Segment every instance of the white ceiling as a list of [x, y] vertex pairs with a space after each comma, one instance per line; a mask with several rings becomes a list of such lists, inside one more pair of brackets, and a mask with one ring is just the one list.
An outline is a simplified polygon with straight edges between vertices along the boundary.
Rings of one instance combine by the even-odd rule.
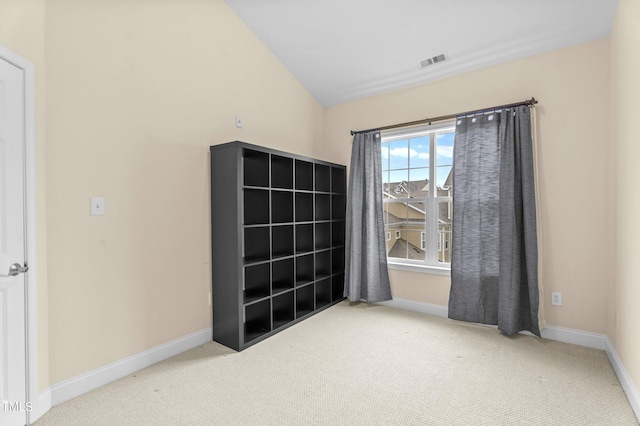
[[[234, 11], [325, 107], [442, 78], [498, 63], [609, 36], [618, 0], [224, 0]], [[443, 53], [449, 57], [447, 61], [423, 68], [419, 61]]]

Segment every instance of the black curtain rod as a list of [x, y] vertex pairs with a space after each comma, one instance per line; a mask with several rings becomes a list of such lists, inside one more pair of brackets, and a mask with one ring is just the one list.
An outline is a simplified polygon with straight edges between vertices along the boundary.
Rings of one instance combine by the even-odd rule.
[[531, 99], [520, 102], [496, 106], [488, 108], [460, 113], [419, 120], [380, 127], [365, 130], [351, 131], [351, 135], [352, 135], [374, 131], [379, 131], [412, 126], [422, 124], [430, 124], [434, 122], [452, 119], [462, 116], [473, 115], [514, 107], [525, 105], [532, 106], [539, 102], [533, 97]]

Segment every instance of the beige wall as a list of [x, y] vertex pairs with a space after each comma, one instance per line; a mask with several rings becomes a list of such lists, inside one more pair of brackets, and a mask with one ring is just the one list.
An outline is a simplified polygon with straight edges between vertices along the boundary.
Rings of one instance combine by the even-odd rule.
[[640, 148], [638, 141], [637, 123], [640, 110], [638, 99], [640, 92], [640, 58], [638, 54], [640, 47], [640, 2], [636, 0], [619, 0], [617, 12], [611, 38], [611, 116], [616, 155], [614, 174], [617, 198], [615, 208], [617, 228], [617, 259], [613, 264], [617, 273], [615, 296], [608, 335], [614, 343], [617, 352], [636, 386], [640, 385], [640, 311], [637, 306], [640, 299], [640, 214], [640, 196], [637, 185], [639, 176]]
[[[601, 40], [500, 65], [406, 90], [323, 109], [220, 0], [156, 1], [55, 0], [0, 0], [0, 43], [36, 65], [37, 192], [40, 389], [210, 325], [210, 309], [207, 303], [210, 281], [207, 146], [237, 139], [347, 164], [350, 157], [350, 131], [537, 97], [543, 239], [544, 310], [549, 324], [608, 334], [636, 384], [640, 382], [638, 261], [640, 199], [634, 185], [639, 152], [632, 127], [639, 110], [633, 95], [639, 93], [640, 61], [635, 53], [640, 45], [640, 6], [637, 0], [620, 0], [612, 40]], [[449, 277], [390, 270], [394, 297], [448, 305]], [[89, 217], [89, 197], [105, 196], [107, 216]], [[564, 307], [554, 307], [549, 304], [550, 291], [563, 291]], [[243, 115], [244, 129], [234, 127], [235, 114]], [[610, 297], [616, 275], [612, 263], [618, 266], [616, 297]], [[610, 130], [607, 116], [609, 104], [613, 110]], [[617, 236], [609, 231], [617, 220]], [[610, 194], [602, 203], [595, 197]]]
[[[46, 49], [47, 79], [47, 201], [49, 272], [50, 382], [56, 383], [212, 325], [208, 296], [211, 287], [208, 146], [238, 139], [309, 156], [323, 138], [323, 108], [221, 0], [153, 1], [58, 0], [47, 3]], [[93, 217], [88, 214], [91, 196], [105, 197], [105, 217]], [[244, 129], [235, 128], [235, 114], [244, 118]]]
[[[320, 149], [335, 161], [348, 163], [351, 143], [349, 131], [437, 116], [523, 100], [534, 96], [540, 100], [537, 110], [540, 160], [539, 165], [541, 218], [540, 223], [543, 229], [542, 248], [544, 259], [542, 273], [544, 291], [542, 300], [547, 322], [554, 325], [605, 334], [607, 327], [607, 298], [610, 291], [609, 260], [605, 254], [612, 248], [605, 225], [611, 220], [611, 211], [601, 197], [609, 191], [606, 178], [608, 171], [607, 150], [602, 148], [609, 139], [608, 113], [609, 85], [608, 64], [609, 51], [608, 40], [600, 40], [495, 66], [433, 83], [328, 108], [326, 112], [325, 143]], [[444, 305], [448, 304], [449, 279], [443, 277], [409, 272], [391, 271], [393, 296]], [[550, 306], [550, 291], [563, 292], [563, 307]]]
[[46, 149], [45, 142], [45, 39], [45, 0], [0, 0], [0, 44], [16, 53], [33, 64], [35, 72], [35, 104], [36, 126], [36, 231], [37, 243], [36, 254], [37, 258], [38, 296], [38, 337], [39, 379], [40, 391], [49, 388], [48, 304], [47, 269], [47, 254], [46, 197], [45, 158]]

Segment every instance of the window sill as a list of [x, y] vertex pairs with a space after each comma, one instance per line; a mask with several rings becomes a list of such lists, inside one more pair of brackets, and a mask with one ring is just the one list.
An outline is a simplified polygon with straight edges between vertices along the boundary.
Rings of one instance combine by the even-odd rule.
[[439, 267], [422, 265], [418, 265], [389, 261], [388, 259], [387, 264], [389, 269], [423, 273], [427, 274], [436, 275], [450, 276], [450, 268], [446, 267]]

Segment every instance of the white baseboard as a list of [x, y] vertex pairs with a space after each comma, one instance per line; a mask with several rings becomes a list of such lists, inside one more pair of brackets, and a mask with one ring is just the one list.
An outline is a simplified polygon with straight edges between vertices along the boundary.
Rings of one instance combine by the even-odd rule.
[[137, 371], [212, 340], [212, 328], [209, 327], [139, 353], [56, 384], [52, 385], [50, 389], [50, 399], [49, 406], [54, 406], [131, 374]]
[[448, 307], [446, 306], [411, 300], [398, 298], [394, 298], [391, 301], [377, 302], [378, 304], [425, 314], [446, 318], [448, 317]]
[[[542, 337], [547, 339], [589, 347], [604, 350], [606, 335], [593, 333], [572, 329], [553, 326], [548, 326], [541, 331]], [[378, 304], [441, 317], [448, 318], [448, 307], [446, 306], [398, 298], [394, 298], [392, 301], [378, 302]]]
[[52, 407], [51, 402], [51, 391], [49, 387], [42, 392], [38, 396], [38, 400], [36, 404], [34, 404], [34, 410], [28, 414], [28, 422], [27, 424], [31, 425], [36, 421], [43, 415]]
[[548, 339], [592, 348], [601, 350], [605, 350], [605, 341], [607, 336], [603, 334], [592, 333], [579, 330], [547, 325], [541, 332], [542, 337]]
[[635, 414], [638, 419], [640, 419], [640, 393], [627, 371], [619, 357], [611, 341], [607, 336], [605, 343], [605, 350], [609, 360], [617, 376]]

